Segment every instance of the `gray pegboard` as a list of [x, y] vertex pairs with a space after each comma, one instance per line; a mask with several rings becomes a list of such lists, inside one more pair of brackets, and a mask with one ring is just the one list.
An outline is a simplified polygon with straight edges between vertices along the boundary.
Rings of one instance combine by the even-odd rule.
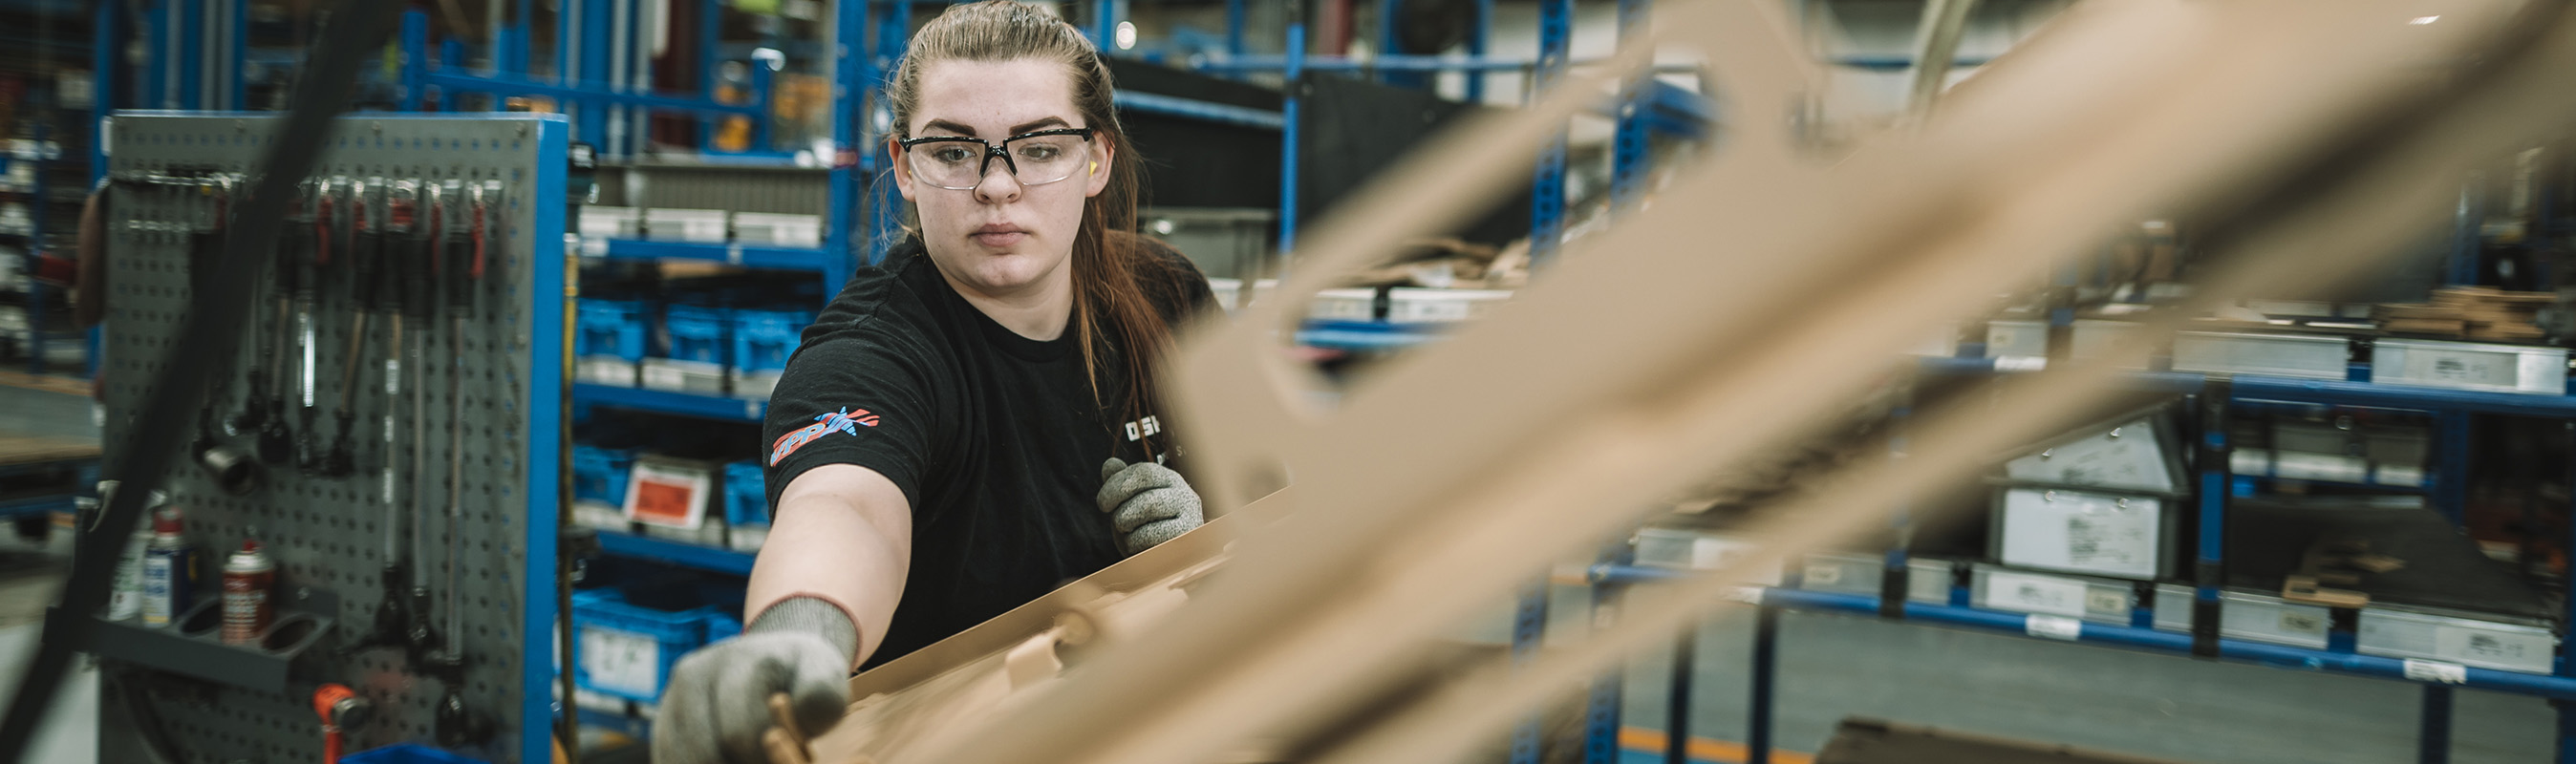
[[[162, 678], [103, 694], [113, 708], [127, 691], [143, 695], [174, 742], [196, 760], [295, 761], [319, 756], [322, 737], [308, 697], [320, 681], [345, 683], [376, 704], [374, 720], [352, 732], [347, 750], [432, 740], [434, 708], [445, 686], [397, 649], [342, 651], [372, 631], [380, 601], [386, 510], [385, 466], [394, 466], [393, 499], [408, 513], [418, 480], [430, 555], [414, 571], [430, 578], [441, 632], [450, 597], [460, 597], [462, 633], [444, 637], [465, 647], [465, 701], [491, 725], [492, 735], [468, 753], [495, 762], [544, 759], [543, 719], [551, 651], [527, 652], [550, 634], [552, 584], [563, 323], [562, 194], [565, 126], [559, 117], [538, 115], [362, 116], [340, 118], [314, 177], [497, 184], [498, 197], [486, 199], [487, 267], [458, 349], [451, 341], [453, 311], [443, 301], [431, 326], [405, 321], [403, 343], [423, 350], [429, 384], [420, 387], [407, 356], [398, 398], [385, 395], [393, 299], [388, 295], [368, 322], [355, 387], [355, 473], [335, 478], [289, 464], [265, 464], [263, 487], [247, 496], [227, 495], [190, 463], [169, 481], [199, 554], [219, 557], [254, 532], [278, 564], [282, 600], [297, 587], [325, 588], [340, 597], [334, 634], [298, 665], [286, 693], [272, 693]], [[119, 182], [110, 203], [109, 312], [102, 373], [107, 442], [196, 436], [198, 424], [131, 422], [179, 332], [190, 296], [189, 238], [165, 224], [213, 219], [217, 195], [143, 182]], [[271, 115], [120, 114], [112, 126], [111, 177], [252, 172], [280, 123]], [[316, 411], [309, 428], [300, 410], [300, 370], [282, 386], [290, 429], [327, 447], [340, 430], [337, 408], [354, 314], [346, 276], [325, 276], [310, 311]], [[223, 432], [248, 399], [245, 373], [275, 336], [274, 277], [254, 299], [253, 327], [211, 397], [218, 439], [247, 453], [257, 453], [256, 434]], [[451, 592], [444, 578], [451, 442], [461, 432], [463, 447], [460, 584]], [[102, 724], [102, 752], [133, 751], [133, 732]], [[413, 427], [426, 433], [427, 475], [411, 474]], [[449, 394], [449, 363], [462, 373], [460, 417]], [[412, 420], [413, 389], [426, 394], [426, 421]], [[404, 549], [412, 547], [409, 514], [395, 514]], [[290, 332], [290, 370], [302, 365], [296, 332]]]

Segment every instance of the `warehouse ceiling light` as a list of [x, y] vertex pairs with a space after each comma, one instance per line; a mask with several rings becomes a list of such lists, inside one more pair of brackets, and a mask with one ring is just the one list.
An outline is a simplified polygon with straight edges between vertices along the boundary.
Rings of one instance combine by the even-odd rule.
[[1115, 41], [1118, 48], [1122, 50], [1133, 49], [1137, 39], [1137, 31], [1135, 25], [1131, 22], [1121, 21], [1115, 31]]
[[2440, 15], [2429, 15], [2413, 18], [2409, 23], [2415, 25], [2428, 25], [2440, 20]]

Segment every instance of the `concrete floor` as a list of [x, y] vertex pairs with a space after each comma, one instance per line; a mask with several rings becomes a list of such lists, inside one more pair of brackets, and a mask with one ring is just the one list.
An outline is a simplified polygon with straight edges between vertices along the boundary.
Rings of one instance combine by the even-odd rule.
[[[70, 569], [70, 534], [58, 530], [47, 544], [31, 544], [0, 527], [0, 688], [13, 693], [35, 653], [45, 607], [52, 605]], [[77, 660], [23, 761], [73, 764], [97, 761], [99, 692], [95, 666], [85, 655]], [[99, 437], [89, 397], [0, 385], [0, 434], [92, 439]]]

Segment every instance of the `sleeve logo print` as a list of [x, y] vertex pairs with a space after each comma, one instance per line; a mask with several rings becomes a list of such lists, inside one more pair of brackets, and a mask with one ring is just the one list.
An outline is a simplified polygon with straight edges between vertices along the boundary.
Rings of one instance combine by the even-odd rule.
[[773, 445], [773, 450], [767, 463], [772, 467], [805, 445], [835, 431], [847, 433], [854, 436], [858, 434], [857, 426], [877, 427], [880, 420], [877, 416], [864, 409], [853, 411], [847, 407], [842, 407], [839, 411], [820, 414], [815, 417], [816, 423], [806, 426], [782, 436]]

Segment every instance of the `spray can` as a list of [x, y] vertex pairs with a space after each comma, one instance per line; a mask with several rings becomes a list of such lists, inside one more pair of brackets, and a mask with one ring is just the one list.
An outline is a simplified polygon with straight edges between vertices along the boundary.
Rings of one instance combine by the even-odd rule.
[[269, 597], [275, 578], [275, 566], [256, 540], [245, 540], [240, 550], [230, 554], [223, 568], [221, 597], [222, 619], [220, 637], [226, 645], [253, 645], [273, 621], [273, 607]]
[[[107, 617], [112, 620], [130, 620], [140, 616], [143, 602], [143, 565], [149, 544], [154, 535], [153, 523], [147, 521], [138, 524], [118, 556]], [[102, 483], [101, 498], [95, 501], [96, 509], [103, 511], [107, 502], [113, 498], [114, 480]], [[167, 501], [167, 493], [157, 490], [152, 493], [145, 509], [147, 516]], [[88, 522], [96, 523], [94, 515]]]
[[142, 566], [143, 591], [142, 614], [144, 624], [150, 626], [168, 626], [189, 607], [193, 593], [193, 553], [181, 533], [181, 519], [177, 509], [165, 509], [155, 515], [152, 537], [147, 547]]

